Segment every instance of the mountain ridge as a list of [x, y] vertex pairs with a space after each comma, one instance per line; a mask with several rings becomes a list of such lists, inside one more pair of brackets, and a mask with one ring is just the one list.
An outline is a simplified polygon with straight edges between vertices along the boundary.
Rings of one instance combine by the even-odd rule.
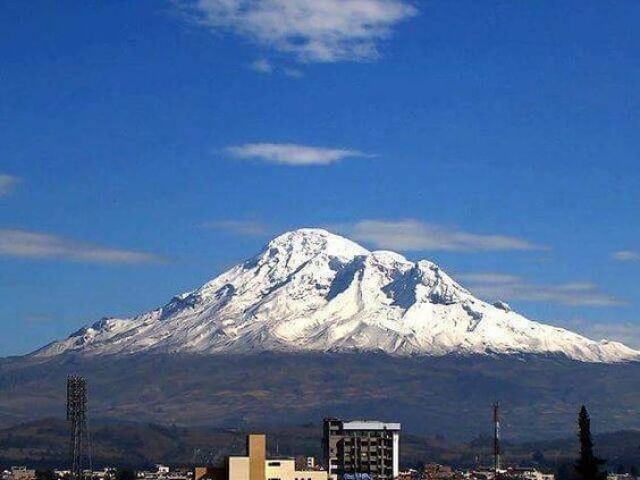
[[[194, 456], [204, 458], [200, 461], [222, 461], [226, 455], [242, 454], [246, 434], [252, 431], [234, 427], [193, 426], [189, 427], [142, 422], [93, 421], [91, 425], [92, 440], [92, 458], [94, 466], [109, 466], [115, 464], [123, 464], [146, 469], [158, 463], [178, 466], [192, 464]], [[33, 421], [21, 423], [0, 429], [0, 443], [3, 447], [0, 458], [2, 464], [27, 464], [37, 467], [60, 467], [60, 459], [67, 455], [68, 426], [63, 419], [47, 417]], [[401, 464], [407, 467], [419, 467], [425, 460], [464, 468], [477, 466], [478, 457], [491, 458], [492, 439], [488, 430], [477, 435], [455, 441], [442, 434], [424, 435], [402, 432]], [[533, 441], [511, 441], [507, 438], [502, 441], [504, 448], [503, 460], [506, 464], [533, 465], [545, 468], [556, 468], [565, 463], [571, 465], [575, 459], [576, 438], [567, 434], [563, 437]], [[321, 433], [319, 420], [283, 426], [266, 425], [262, 429], [267, 435], [273, 455], [295, 456], [304, 453], [320, 458], [322, 454], [319, 439]], [[595, 433], [594, 439], [598, 454], [607, 459], [610, 470], [622, 465], [627, 467], [640, 464], [640, 454], [636, 446], [640, 441], [640, 431], [631, 429], [605, 433]]]
[[352, 241], [321, 229], [298, 229], [276, 237], [257, 255], [223, 273], [196, 290], [178, 295], [162, 307], [131, 318], [105, 318], [70, 335], [67, 339], [49, 344], [30, 355], [45, 357], [71, 352], [94, 355], [148, 352], [233, 353], [252, 353], [261, 351], [310, 352], [376, 351], [401, 356], [421, 355], [516, 354], [563, 355], [572, 360], [610, 363], [640, 360], [640, 353], [617, 342], [595, 341], [564, 329], [531, 321], [513, 311], [504, 301], [492, 305], [475, 297], [437, 265], [427, 260], [412, 262], [397, 253], [383, 250], [372, 252]]

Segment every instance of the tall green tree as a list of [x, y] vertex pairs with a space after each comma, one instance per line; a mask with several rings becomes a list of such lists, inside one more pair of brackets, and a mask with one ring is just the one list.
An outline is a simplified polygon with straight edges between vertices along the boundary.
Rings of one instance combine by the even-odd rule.
[[575, 465], [576, 472], [581, 480], [606, 480], [606, 472], [600, 470], [600, 468], [606, 461], [597, 457], [593, 454], [593, 444], [590, 427], [590, 417], [584, 404], [580, 410], [578, 418], [580, 449], [580, 455], [578, 460]]
[[117, 468], [115, 476], [116, 480], [136, 480], [137, 476], [135, 471], [134, 470], [130, 468], [125, 467], [123, 468]]
[[57, 477], [52, 469], [48, 469], [44, 470], [36, 470], [35, 474], [36, 478], [36, 480], [56, 480]]

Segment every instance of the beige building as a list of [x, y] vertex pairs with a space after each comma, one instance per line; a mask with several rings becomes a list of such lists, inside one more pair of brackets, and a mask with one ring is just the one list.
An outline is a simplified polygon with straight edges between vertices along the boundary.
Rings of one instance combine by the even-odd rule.
[[328, 480], [328, 476], [326, 471], [314, 470], [296, 470], [294, 459], [266, 459], [266, 436], [262, 434], [250, 434], [247, 440], [247, 456], [237, 457], [229, 457], [228, 464], [228, 480]]

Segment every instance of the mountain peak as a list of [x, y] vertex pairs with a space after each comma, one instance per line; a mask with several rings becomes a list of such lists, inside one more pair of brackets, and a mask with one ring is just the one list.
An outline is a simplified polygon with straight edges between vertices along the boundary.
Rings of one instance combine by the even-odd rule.
[[596, 342], [569, 331], [531, 321], [513, 311], [504, 303], [492, 305], [476, 298], [435, 264], [425, 260], [414, 262], [397, 253], [386, 251], [371, 252], [352, 241], [323, 229], [305, 228], [284, 233], [274, 239], [255, 257], [230, 269], [198, 289], [175, 297], [163, 307], [135, 317], [98, 322], [36, 352], [41, 357], [72, 351], [88, 354], [123, 354], [146, 352], [248, 353], [258, 351], [318, 352], [335, 351], [380, 351], [395, 355], [508, 354], [562, 355], [575, 360], [601, 362], [640, 360], [640, 353], [615, 342]]
[[292, 254], [299, 253], [314, 254], [325, 253], [329, 255], [351, 258], [357, 255], [365, 255], [369, 253], [366, 249], [354, 242], [344, 237], [332, 233], [327, 230], [319, 228], [302, 228], [286, 232], [276, 237], [268, 243], [266, 250], [274, 249], [278, 251], [282, 251]]

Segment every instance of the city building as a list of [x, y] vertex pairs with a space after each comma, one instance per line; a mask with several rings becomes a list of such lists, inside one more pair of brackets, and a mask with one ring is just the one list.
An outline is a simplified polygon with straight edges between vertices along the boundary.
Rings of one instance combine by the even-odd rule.
[[36, 480], [36, 472], [34, 469], [30, 469], [25, 466], [12, 466], [10, 471], [9, 478], [12, 480]]
[[328, 480], [327, 472], [322, 470], [297, 470], [295, 464], [295, 458], [280, 458], [268, 459], [266, 456], [266, 436], [262, 434], [250, 434], [247, 440], [247, 456], [232, 456], [228, 458], [228, 480]]
[[451, 466], [434, 463], [429, 463], [424, 466], [423, 471], [423, 475], [422, 477], [426, 480], [462, 480], [463, 476], [460, 472], [455, 471]]
[[[543, 472], [535, 468], [515, 466], [510, 466], [506, 468], [498, 471], [498, 478], [501, 480], [555, 480], [555, 476], [553, 473]], [[469, 472], [469, 477], [474, 480], [494, 480], [495, 476], [495, 470], [490, 467], [480, 467]]]
[[[547, 473], [534, 469], [524, 469], [521, 478], [524, 480], [555, 480], [555, 475], [552, 473]], [[633, 480], [633, 477], [628, 479], [616, 479], [619, 480]]]
[[193, 480], [228, 480], [228, 473], [226, 468], [215, 467], [211, 466], [203, 466], [199, 467], [195, 467], [192, 476]]
[[324, 419], [323, 438], [324, 459], [330, 478], [337, 480], [354, 480], [358, 479], [385, 480], [391, 480], [399, 476], [399, 448], [401, 423], [386, 423], [378, 421], [359, 420], [355, 421], [344, 421], [333, 418]]
[[636, 477], [628, 473], [624, 474], [609, 473], [607, 476], [607, 480], [636, 480]]
[[311, 456], [298, 456], [295, 458], [296, 464], [296, 470], [322, 470], [317, 466], [315, 457]]
[[[189, 471], [171, 471], [169, 467], [164, 465], [156, 465], [154, 471], [137, 471], [137, 478], [140, 480], [191, 480], [193, 472]], [[109, 477], [111, 478], [115, 478], [115, 474]], [[220, 480], [226, 480], [225, 478]]]

